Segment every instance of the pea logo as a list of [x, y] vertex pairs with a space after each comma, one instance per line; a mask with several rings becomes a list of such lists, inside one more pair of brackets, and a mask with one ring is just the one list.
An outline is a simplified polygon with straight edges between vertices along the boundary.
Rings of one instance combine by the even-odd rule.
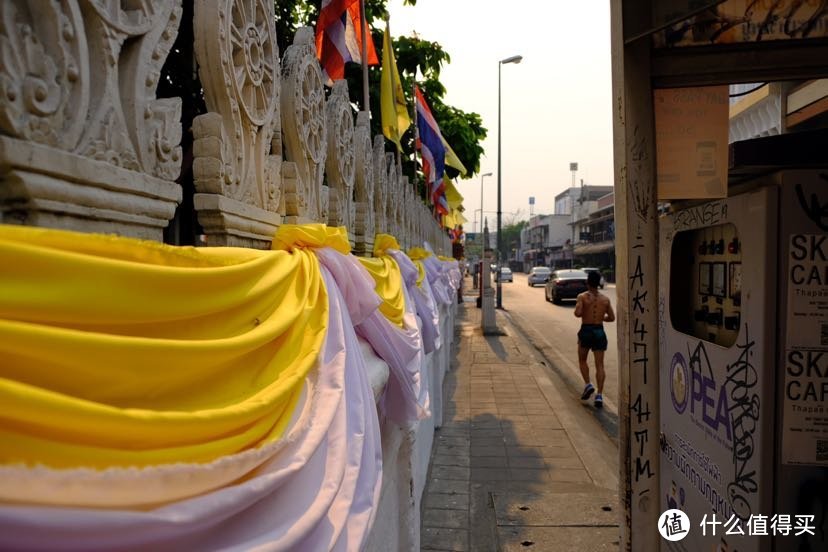
[[681, 353], [677, 353], [672, 357], [670, 372], [670, 386], [672, 403], [676, 411], [680, 414], [684, 412], [687, 406], [689, 394], [688, 385], [688, 371], [687, 364]]

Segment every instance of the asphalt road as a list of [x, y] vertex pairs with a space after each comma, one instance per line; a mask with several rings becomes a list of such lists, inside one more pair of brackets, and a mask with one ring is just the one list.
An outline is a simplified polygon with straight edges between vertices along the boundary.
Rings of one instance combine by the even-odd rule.
[[[577, 398], [583, 389], [583, 383], [578, 366], [577, 351], [577, 332], [580, 326], [580, 320], [574, 316], [575, 301], [565, 301], [560, 306], [545, 301], [544, 286], [528, 287], [526, 274], [514, 273], [514, 283], [503, 283], [503, 306], [516, 324], [549, 361], [552, 369], [557, 370], [569, 386], [572, 393]], [[606, 323], [605, 328], [609, 343], [605, 358], [606, 381], [604, 390], [605, 412], [599, 415], [607, 427], [617, 423], [618, 387], [618, 371], [616, 323]], [[613, 308], [617, 311], [617, 301], [614, 284], [610, 284], [602, 292], [611, 300]], [[591, 353], [589, 359], [591, 380], [595, 385], [594, 361]], [[591, 400], [584, 405], [593, 409]], [[613, 432], [610, 426], [607, 431]]]

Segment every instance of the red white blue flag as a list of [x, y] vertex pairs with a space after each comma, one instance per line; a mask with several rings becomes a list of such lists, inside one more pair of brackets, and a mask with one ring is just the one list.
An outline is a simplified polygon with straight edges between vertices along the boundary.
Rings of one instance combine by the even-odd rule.
[[[344, 78], [346, 62], [362, 63], [362, 28], [363, 22], [360, 16], [360, 7], [359, 0], [323, 0], [316, 28], [316, 44], [317, 56], [321, 63], [326, 84], [332, 85], [334, 80], [340, 80]], [[377, 65], [379, 62], [369, 29], [366, 29], [368, 65]]]
[[421, 151], [423, 170], [433, 206], [442, 214], [448, 213], [448, 207], [445, 195], [445, 187], [443, 181], [446, 151], [439, 127], [419, 88], [415, 84], [415, 100], [417, 115], [417, 125], [419, 137], [419, 147]]

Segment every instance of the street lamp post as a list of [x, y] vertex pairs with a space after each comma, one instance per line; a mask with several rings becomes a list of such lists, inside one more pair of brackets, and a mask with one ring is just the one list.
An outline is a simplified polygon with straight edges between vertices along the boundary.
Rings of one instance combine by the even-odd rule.
[[497, 176], [497, 264], [496, 283], [497, 281], [496, 294], [496, 307], [502, 310], [502, 284], [500, 276], [501, 269], [500, 252], [502, 248], [501, 224], [502, 220], [501, 185], [502, 168], [501, 155], [501, 65], [511, 63], [520, 63], [523, 57], [519, 55], [515, 55], [499, 61], [498, 68], [498, 134], [497, 155], [498, 159]]
[[483, 241], [483, 235], [482, 231], [483, 225], [483, 184], [484, 178], [488, 176], [492, 176], [492, 172], [481, 174], [480, 197], [480, 232], [481, 250], [480, 259], [482, 262], [485, 248]]

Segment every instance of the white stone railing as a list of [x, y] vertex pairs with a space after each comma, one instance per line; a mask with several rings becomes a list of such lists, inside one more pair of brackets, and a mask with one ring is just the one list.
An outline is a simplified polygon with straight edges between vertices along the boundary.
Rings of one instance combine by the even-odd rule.
[[[150, 0], [128, 4], [114, 0], [64, 0], [60, 2], [0, 1], [0, 181], [0, 222], [116, 234], [159, 241], [184, 196], [179, 180], [184, 162], [181, 144], [184, 132], [193, 132], [193, 209], [210, 245], [268, 248], [279, 224], [315, 222], [346, 226], [355, 254], [371, 255], [375, 233], [392, 233], [404, 248], [429, 242], [438, 253], [450, 254], [450, 241], [398, 170], [393, 154], [386, 152], [383, 136], [371, 136], [368, 113], [354, 113], [344, 83], [338, 83], [326, 98], [311, 29], [302, 28], [282, 56], [277, 48], [272, 0], [193, 0], [194, 51], [207, 112], [194, 118], [191, 129], [181, 128], [183, 99], [155, 97], [163, 67], [180, 27], [184, 1]], [[420, 504], [434, 431], [442, 418], [441, 382], [448, 365], [455, 306], [441, 311], [443, 345], [425, 357], [423, 371], [429, 374], [432, 416], [408, 427], [383, 426], [384, 479], [379, 512], [368, 549], [418, 549]], [[386, 380], [388, 367], [378, 359], [371, 370], [377, 393]]]
[[[0, 139], [0, 222], [112, 233], [160, 241], [183, 196], [178, 180], [183, 161], [181, 115], [183, 98], [155, 98], [160, 75], [181, 23], [183, 0], [147, 0], [127, 6], [114, 0], [67, 0], [57, 3], [5, 0], [0, 5]], [[276, 40], [272, 0], [193, 0], [194, 54], [208, 112], [196, 117], [192, 124], [194, 208], [209, 244], [266, 248], [280, 223], [318, 222], [346, 226], [356, 254], [370, 254], [376, 232], [391, 233], [405, 247], [430, 242], [439, 253], [450, 254], [450, 241], [385, 150], [382, 136], [371, 137], [367, 114], [354, 113], [343, 81], [326, 97], [311, 28], [299, 29], [290, 47], [280, 56]]]

